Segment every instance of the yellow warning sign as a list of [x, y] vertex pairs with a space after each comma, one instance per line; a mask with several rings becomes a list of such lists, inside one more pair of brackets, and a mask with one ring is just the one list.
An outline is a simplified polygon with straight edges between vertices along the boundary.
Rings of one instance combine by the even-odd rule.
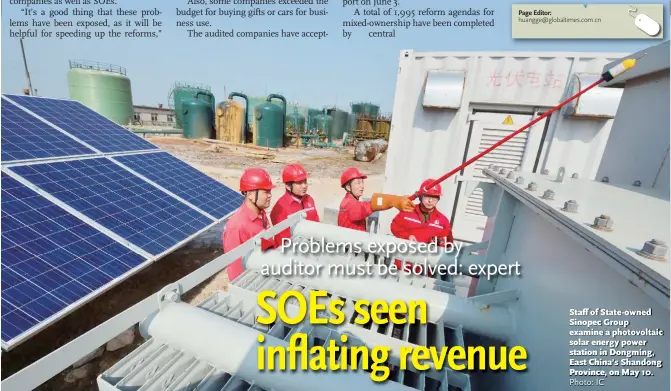
[[507, 125], [513, 125], [514, 123], [512, 119], [511, 115], [508, 115], [504, 120], [502, 123], [502, 124]]

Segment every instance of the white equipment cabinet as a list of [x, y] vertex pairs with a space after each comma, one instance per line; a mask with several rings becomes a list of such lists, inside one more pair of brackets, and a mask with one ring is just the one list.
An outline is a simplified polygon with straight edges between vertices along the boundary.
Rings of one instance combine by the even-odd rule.
[[[487, 52], [418, 52], [403, 49], [400, 54], [385, 177], [384, 193], [409, 194], [417, 190], [424, 179], [439, 177], [569, 97], [575, 89], [600, 76], [605, 65], [624, 57], [626, 53]], [[567, 110], [553, 114], [442, 184], [443, 194], [438, 207], [453, 222], [455, 239], [470, 242], [482, 241], [488, 220], [482, 209], [482, 190], [477, 184], [491, 181], [481, 175], [481, 169], [493, 164], [512, 169], [521, 165], [524, 171], [541, 172], [544, 168], [554, 172], [564, 166], [569, 174], [578, 173], [581, 178], [594, 179], [596, 174], [622, 93], [620, 88], [597, 88], [585, 94]], [[389, 233], [389, 226], [394, 215], [392, 211], [379, 214], [379, 233]]]

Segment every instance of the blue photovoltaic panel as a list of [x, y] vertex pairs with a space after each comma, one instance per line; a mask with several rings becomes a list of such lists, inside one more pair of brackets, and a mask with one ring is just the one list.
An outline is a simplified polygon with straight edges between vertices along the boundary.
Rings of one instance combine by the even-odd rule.
[[14, 167], [12, 170], [27, 180], [98, 223], [151, 254], [158, 255], [190, 237], [213, 223], [211, 219], [124, 169], [107, 158], [96, 158], [72, 161]]
[[18, 95], [5, 95], [11, 100], [77, 138], [104, 153], [158, 149], [157, 147], [99, 114], [76, 101], [52, 99]]
[[2, 341], [8, 343], [32, 329], [37, 329], [42, 322], [55, 315], [66, 312], [66, 308], [86, 297], [90, 298], [108, 283], [141, 265], [145, 259], [92, 227], [4, 173], [2, 173], [1, 210], [2, 238], [1, 259], [1, 295], [2, 304], [1, 331]]
[[244, 199], [242, 195], [182, 161], [165, 152], [149, 153], [114, 157], [115, 160], [121, 163], [202, 210], [217, 218], [223, 218], [238, 208]]
[[0, 111], [2, 119], [1, 126], [1, 160], [5, 162], [21, 160], [94, 154], [96, 152], [69, 137], [11, 103], [1, 98], [1, 106]]

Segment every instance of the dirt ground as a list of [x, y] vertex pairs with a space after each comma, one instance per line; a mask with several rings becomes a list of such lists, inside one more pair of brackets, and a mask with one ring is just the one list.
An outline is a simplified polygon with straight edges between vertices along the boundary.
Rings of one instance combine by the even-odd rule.
[[[262, 167], [269, 171], [278, 186], [273, 192], [273, 204], [284, 191], [280, 178], [281, 169], [288, 163], [300, 162], [309, 173], [309, 192], [315, 200], [322, 216], [324, 208], [340, 199], [343, 194], [339, 184], [339, 175], [346, 167], [357, 167], [369, 176], [366, 185], [366, 195], [382, 190], [386, 155], [372, 162], [358, 162], [353, 159], [352, 149], [342, 150], [301, 150], [294, 148], [278, 150], [265, 150], [240, 146], [163, 137], [148, 138], [162, 149], [171, 153], [236, 190], [240, 175], [245, 168]], [[59, 321], [2, 356], [1, 374], [4, 379], [147, 297], [205, 264], [222, 254], [221, 235], [223, 228], [223, 223], [205, 233], [184, 247], [170, 254]], [[36, 390], [97, 390], [96, 377], [142, 343], [141, 337], [136, 333], [135, 342], [114, 352], [106, 352], [100, 357], [91, 361], [92, 369], [86, 377], [74, 383], [65, 382], [65, 377], [71, 367], [41, 386]], [[225, 272], [221, 272], [188, 293], [184, 299], [192, 303], [198, 303], [217, 289], [226, 289], [228, 280]]]

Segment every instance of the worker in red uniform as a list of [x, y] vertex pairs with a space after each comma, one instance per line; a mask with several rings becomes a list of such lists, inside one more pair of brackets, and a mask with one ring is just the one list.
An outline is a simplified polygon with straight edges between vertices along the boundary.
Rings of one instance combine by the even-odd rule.
[[[450, 223], [447, 217], [437, 210], [436, 206], [442, 195], [442, 189], [439, 183], [430, 188], [425, 187], [433, 182], [433, 179], [428, 179], [421, 183], [420, 192], [420, 203], [415, 205], [414, 209], [410, 212], [400, 212], [393, 220], [391, 224], [391, 232], [396, 237], [423, 243], [428, 243], [435, 242], [440, 246], [444, 246], [448, 243], [453, 243], [453, 236]], [[402, 268], [401, 262], [396, 260], [396, 264], [399, 269]]]
[[[314, 200], [307, 192], [308, 188], [307, 180], [308, 175], [305, 169], [299, 164], [289, 164], [282, 170], [282, 181], [284, 182], [286, 191], [284, 195], [278, 199], [271, 212], [270, 216], [273, 226], [287, 219], [288, 216], [302, 210], [306, 211], [307, 215], [307, 220], [318, 222], [320, 221]], [[282, 245], [282, 239], [291, 237], [290, 229], [288, 228], [275, 236], [276, 245]]]
[[[243, 243], [252, 238], [262, 231], [271, 226], [265, 211], [270, 206], [271, 198], [271, 190], [275, 187], [269, 174], [266, 170], [259, 168], [251, 168], [244, 171], [240, 179], [240, 191], [244, 197], [243, 205], [230, 217], [225, 226], [223, 234], [223, 243], [224, 253], [228, 253]], [[244, 271], [241, 258], [238, 258], [227, 267], [227, 274], [231, 282]]]
[[342, 173], [340, 183], [346, 194], [341, 203], [338, 218], [338, 226], [366, 232], [366, 218], [370, 216], [373, 212], [395, 208], [401, 211], [413, 211], [413, 202], [407, 197], [377, 193], [373, 194], [370, 201], [360, 201], [359, 198], [364, 194], [364, 180], [368, 177], [355, 168], [348, 168]]

